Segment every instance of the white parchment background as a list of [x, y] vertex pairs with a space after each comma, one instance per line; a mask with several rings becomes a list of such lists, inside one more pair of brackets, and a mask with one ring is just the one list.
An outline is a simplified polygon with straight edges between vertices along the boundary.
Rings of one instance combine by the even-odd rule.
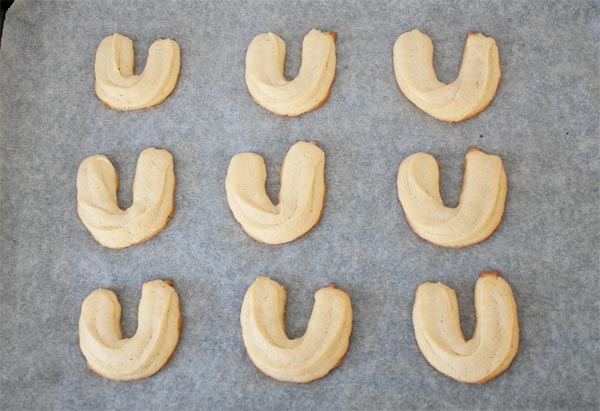
[[[582, 1], [465, 2], [443, 1], [354, 2], [46, 1], [18, 0], [8, 13], [0, 50], [0, 263], [0, 409], [410, 409], [599, 408], [599, 113], [599, 3]], [[436, 372], [417, 351], [410, 319], [415, 289], [421, 282], [440, 280], [457, 290], [465, 335], [471, 334], [474, 321], [472, 291], [479, 272], [497, 269], [512, 285], [519, 309], [521, 348], [509, 371], [483, 387], [460, 384]], [[301, 336], [312, 309], [314, 292], [331, 281], [351, 294], [355, 320], [350, 347], [343, 364], [324, 379], [303, 386], [276, 382], [258, 372], [245, 355], [239, 324], [239, 309], [246, 289], [258, 275], [269, 275], [284, 285], [288, 293], [287, 328], [291, 336]], [[510, 184], [504, 219], [498, 230], [484, 243], [461, 250], [442, 249], [418, 238], [406, 224], [396, 193], [396, 168], [402, 159], [418, 150], [433, 154], [442, 166], [442, 194], [447, 204], [456, 205], [462, 179], [463, 157], [471, 145], [502, 156]], [[134, 333], [142, 282], [159, 277], [173, 279], [182, 302], [184, 321], [180, 343], [170, 363], [151, 379], [132, 383], [111, 382], [88, 372], [78, 346], [77, 328], [81, 301], [99, 286], [116, 291], [122, 303], [125, 335]], [[277, 196], [279, 164], [292, 143], [302, 139], [314, 139], [326, 154], [327, 195], [322, 220], [306, 237], [276, 248], [252, 241], [232, 217], [225, 197], [224, 180], [230, 157], [245, 150], [263, 154], [269, 171], [268, 192]], [[128, 206], [137, 156], [147, 146], [166, 147], [174, 156], [177, 181], [175, 215], [165, 230], [149, 242], [121, 251], [104, 249], [94, 241], [76, 215], [76, 172], [81, 159], [96, 153], [107, 154], [121, 177], [120, 202]], [[392, 46], [399, 34], [418, 27], [434, 40], [436, 69], [444, 82], [456, 78], [467, 31], [480, 31], [496, 39], [502, 62], [502, 83], [490, 107], [472, 120], [449, 126], [422, 113], [401, 94], [393, 77]], [[298, 118], [283, 118], [267, 112], [249, 99], [244, 80], [245, 50], [253, 36], [269, 30], [279, 34], [288, 44], [287, 74], [292, 78], [298, 71], [302, 38], [311, 27], [337, 32], [337, 70], [329, 101], [321, 108]], [[124, 113], [104, 108], [93, 92], [95, 50], [101, 39], [115, 31], [133, 38], [140, 71], [143, 67], [149, 46], [157, 37], [175, 37], [182, 49], [181, 77], [173, 95], [157, 109]]]

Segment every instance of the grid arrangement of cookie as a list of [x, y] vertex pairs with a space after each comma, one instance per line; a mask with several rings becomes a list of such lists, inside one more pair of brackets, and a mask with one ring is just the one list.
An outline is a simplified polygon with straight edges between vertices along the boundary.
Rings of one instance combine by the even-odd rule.
[[[483, 272], [475, 284], [476, 328], [470, 340], [465, 339], [461, 330], [456, 292], [441, 283], [422, 283], [416, 290], [413, 312], [415, 340], [422, 355], [437, 371], [464, 383], [484, 383], [503, 373], [515, 358], [519, 343], [517, 307], [510, 285], [496, 272]], [[316, 292], [313, 310], [304, 336], [294, 339], [287, 338], [284, 321], [286, 294], [283, 285], [261, 275], [246, 291], [240, 314], [242, 335], [249, 359], [262, 373], [281, 381], [304, 383], [323, 377], [342, 362], [349, 345], [353, 321], [350, 295], [332, 284]], [[465, 157], [464, 180], [457, 208], [445, 207], [439, 191], [439, 165], [432, 155], [415, 152], [400, 163], [397, 178], [397, 194], [409, 226], [420, 238], [442, 247], [462, 248], [484, 241], [496, 230], [502, 219], [507, 192], [507, 177], [501, 158], [471, 147]], [[123, 338], [120, 325], [121, 305], [111, 290], [96, 289], [83, 301], [79, 325], [80, 347], [90, 370], [106, 378], [122, 381], [145, 379], [162, 369], [177, 347], [182, 322], [178, 295], [171, 280], [158, 279], [144, 284], [138, 312], [138, 329], [132, 338]], [[266, 168], [262, 157], [254, 153], [240, 153], [231, 158], [225, 182], [227, 200], [233, 216], [252, 239], [267, 244], [284, 244], [305, 235], [319, 222], [325, 199], [325, 153], [313, 142], [299, 141], [290, 148], [281, 165], [281, 185], [278, 204], [273, 204], [265, 190]], [[149, 147], [139, 155], [133, 187], [133, 203], [126, 211], [117, 204], [118, 174], [104, 155], [92, 155], [81, 162], [77, 177], [77, 212], [94, 239], [103, 246], [118, 249], [144, 242], [159, 234], [173, 215], [175, 180], [172, 155], [166, 150]], [[438, 80], [433, 64], [433, 43], [427, 35], [415, 29], [399, 36], [393, 47], [393, 67], [399, 88], [408, 99], [426, 113], [445, 123], [468, 120], [487, 108], [494, 97], [501, 78], [500, 58], [495, 40], [480, 33], [468, 33], [458, 78], [448, 85]], [[336, 33], [311, 29], [303, 40], [301, 69], [295, 79], [289, 81], [284, 74], [286, 47], [284, 40], [272, 32], [256, 35], [247, 48], [245, 79], [250, 96], [258, 104], [276, 115], [297, 116], [320, 107], [328, 99], [336, 70]], [[97, 49], [95, 65], [95, 93], [107, 108], [124, 111], [149, 108], [165, 101], [177, 85], [180, 66], [180, 48], [174, 39], [158, 39], [150, 47], [144, 72], [134, 76], [135, 56], [131, 39], [115, 33], [103, 39]]]

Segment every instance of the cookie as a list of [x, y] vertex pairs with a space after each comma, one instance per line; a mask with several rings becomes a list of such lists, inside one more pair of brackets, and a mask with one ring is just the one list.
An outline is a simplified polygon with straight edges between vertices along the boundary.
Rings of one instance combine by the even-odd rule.
[[163, 229], [173, 213], [175, 181], [172, 156], [168, 151], [149, 147], [141, 153], [138, 160], [135, 179], [132, 187], [133, 203], [127, 210], [119, 209], [117, 194], [119, 181], [115, 169], [105, 155], [94, 155], [83, 160], [79, 168], [77, 178], [77, 210], [81, 220], [99, 244], [109, 248], [124, 248], [150, 239]]
[[81, 350], [87, 361], [89, 369], [102, 376], [111, 380], [126, 381], [144, 379], [156, 373], [167, 363], [177, 346], [181, 327], [181, 320], [179, 298], [170, 281], [154, 280], [144, 284], [138, 312], [138, 326], [135, 336], [123, 339], [120, 325], [121, 307], [114, 292], [104, 289], [95, 290], [82, 303], [79, 325], [79, 337]]
[[286, 46], [284, 41], [274, 33], [266, 33], [256, 36], [249, 45], [246, 56], [246, 69], [245, 76], [248, 90], [255, 102], [273, 113], [288, 116], [296, 116], [312, 110], [323, 104], [328, 98], [335, 74], [336, 66], [336, 50], [335, 46], [336, 34], [313, 29], [304, 37], [301, 60], [302, 64], [297, 76], [293, 80], [289, 81], [285, 78], [284, 69], [286, 55]]
[[403, 160], [399, 167], [397, 180], [398, 196], [403, 208], [407, 221], [414, 232], [427, 241], [445, 247], [459, 248], [482, 242], [495, 231], [502, 219], [507, 192], [507, 180], [501, 157], [486, 154], [475, 148], [471, 148], [465, 157], [465, 168], [463, 184], [458, 206], [454, 208], [444, 206], [439, 189], [439, 166], [434, 157], [424, 153], [416, 153]]
[[395, 74], [398, 85], [407, 98], [423, 111], [440, 120], [448, 122], [457, 122], [473, 117], [485, 109], [495, 96], [501, 77], [500, 59], [495, 40], [480, 33], [468, 33], [459, 74], [455, 81], [449, 84], [442, 83], [438, 80], [433, 63], [433, 45], [431, 39], [425, 34], [416, 29], [399, 36], [393, 48], [393, 61]]
[[226, 177], [226, 189], [228, 202], [234, 216], [248, 235], [258, 241], [269, 244], [280, 244], [292, 241], [306, 233], [319, 221], [322, 211], [326, 189], [324, 178], [325, 153], [312, 142], [298, 142], [290, 148], [281, 166], [281, 188], [279, 194], [279, 204], [273, 205], [266, 192], [265, 185], [267, 175], [263, 157], [254, 153], [243, 153], [235, 155], [231, 160]]
[[143, 72], [138, 75], [134, 75], [135, 61], [133, 42], [128, 38], [118, 34], [114, 34], [103, 39], [97, 49], [95, 64], [95, 91], [100, 100], [108, 107], [118, 110], [135, 110], [155, 106], [163, 102], [172, 92], [176, 85], [180, 69], [180, 48], [176, 41], [171, 39], [160, 39], [155, 41], [149, 49], [146, 65]]
[[352, 310], [350, 298], [347, 293], [331, 285], [316, 292], [315, 303], [306, 332], [302, 337], [290, 340], [286, 335], [284, 318], [286, 295], [284, 288], [276, 282], [266, 277], [260, 277], [248, 288], [243, 301], [240, 318], [244, 343], [249, 357], [258, 369], [270, 377], [280, 381], [304, 383], [323, 377], [340, 364], [348, 348], [352, 325]]
[[461, 330], [458, 305], [454, 290], [440, 283], [424, 283], [417, 288], [413, 312], [413, 322], [416, 340], [420, 351], [429, 363], [440, 372], [458, 381], [482, 384], [502, 374], [510, 365], [517, 353], [519, 342], [519, 329], [516, 304], [510, 285], [495, 272], [485, 272], [480, 275], [475, 287], [475, 309], [477, 321], [474, 333], [470, 340], [466, 341]]

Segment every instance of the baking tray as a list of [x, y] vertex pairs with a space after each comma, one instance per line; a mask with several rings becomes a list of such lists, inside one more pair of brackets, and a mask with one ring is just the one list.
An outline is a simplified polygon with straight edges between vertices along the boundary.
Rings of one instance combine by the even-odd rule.
[[[452, 2], [349, 2], [33, 1], [19, 0], [8, 11], [0, 50], [1, 382], [0, 409], [484, 409], [599, 408], [599, 115], [598, 2]], [[436, 372], [417, 351], [410, 316], [416, 287], [424, 281], [442, 281], [457, 291], [464, 331], [469, 336], [474, 326], [473, 288], [480, 271], [498, 270], [514, 289], [522, 336], [519, 353], [507, 373], [483, 386], [460, 384]], [[268, 275], [284, 285], [288, 294], [287, 324], [290, 336], [302, 335], [312, 309], [314, 291], [332, 282], [349, 292], [355, 312], [350, 348], [342, 365], [323, 379], [304, 385], [277, 382], [261, 374], [247, 358], [241, 336], [239, 313], [244, 292], [258, 275]], [[502, 225], [485, 243], [459, 250], [441, 248], [421, 240], [407, 225], [395, 190], [398, 163], [417, 150], [433, 154], [441, 164], [442, 195], [448, 205], [456, 204], [462, 180], [463, 157], [471, 145], [503, 157], [510, 187]], [[181, 299], [184, 323], [180, 343], [170, 362], [155, 377], [127, 384], [106, 380], [89, 372], [78, 346], [78, 322], [81, 301], [98, 287], [113, 289], [122, 301], [124, 334], [134, 334], [141, 283], [158, 277], [172, 279]], [[278, 190], [280, 161], [296, 140], [315, 140], [326, 153], [327, 196], [321, 222], [301, 239], [281, 246], [269, 246], [251, 240], [231, 215], [223, 183], [230, 158], [237, 153], [251, 150], [264, 156], [269, 174], [268, 189], [274, 199]], [[80, 161], [91, 154], [105, 154], [113, 161], [121, 178], [120, 203], [128, 206], [137, 155], [148, 146], [166, 147], [174, 156], [177, 182], [174, 219], [151, 241], [119, 251], [102, 248], [86, 230], [76, 214], [76, 173]], [[467, 31], [482, 32], [496, 39], [502, 62], [502, 83], [490, 107], [475, 118], [456, 124], [441, 123], [419, 110], [402, 95], [394, 80], [391, 51], [397, 36], [416, 27], [433, 37], [436, 67], [441, 79], [448, 82], [456, 76]], [[299, 66], [302, 38], [311, 27], [337, 32], [337, 72], [329, 100], [319, 109], [294, 119], [271, 114], [250, 100], [244, 81], [245, 50], [254, 36], [267, 31], [278, 33], [288, 43], [287, 75], [293, 78]], [[116, 31], [134, 40], [139, 71], [143, 68], [149, 45], [158, 37], [176, 38], [182, 50], [182, 67], [176, 91], [159, 108], [125, 113], [105, 108], [93, 93], [93, 59], [100, 39]]]

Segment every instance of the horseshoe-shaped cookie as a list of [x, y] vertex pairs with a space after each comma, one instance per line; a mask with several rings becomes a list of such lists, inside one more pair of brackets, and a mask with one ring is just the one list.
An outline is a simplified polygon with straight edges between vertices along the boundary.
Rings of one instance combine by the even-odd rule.
[[249, 357], [258, 369], [270, 377], [281, 381], [305, 383], [323, 377], [340, 364], [347, 350], [352, 327], [352, 309], [350, 299], [347, 293], [331, 286], [316, 291], [315, 302], [306, 332], [302, 337], [291, 340], [286, 336], [284, 315], [286, 300], [286, 294], [284, 288], [276, 282], [266, 277], [258, 277], [256, 281], [249, 287], [245, 295], [240, 315], [244, 343]]
[[281, 186], [278, 206], [272, 203], [265, 190], [266, 170], [263, 159], [260, 155], [252, 153], [243, 153], [235, 155], [230, 162], [226, 179], [226, 187], [228, 203], [236, 219], [242, 226], [246, 233], [258, 241], [269, 244], [280, 244], [294, 240], [309, 231], [320, 219], [326, 190], [324, 178], [325, 153], [312, 142], [298, 142], [290, 148], [281, 166]]
[[159, 39], [154, 42], [149, 49], [146, 65], [142, 74], [134, 75], [135, 60], [133, 44], [129, 38], [118, 34], [114, 34], [103, 39], [96, 52], [95, 69], [95, 92], [102, 102], [108, 107], [119, 110], [133, 110], [147, 108], [160, 104], [171, 94], [177, 82], [180, 68], [180, 48], [176, 41], [171, 39]]
[[439, 188], [439, 166], [434, 157], [424, 153], [416, 153], [403, 160], [399, 167], [397, 183], [398, 195], [408, 222], [413, 231], [425, 240], [441, 246], [457, 248], [468, 246], [482, 241], [491, 235], [500, 223], [502, 218], [507, 191], [507, 180], [501, 157], [486, 154], [473, 147], [465, 156], [465, 168], [463, 184], [458, 206], [454, 208], [445, 207], [441, 198]]
[[170, 281], [155, 280], [144, 284], [138, 312], [138, 326], [135, 336], [123, 339], [120, 325], [121, 307], [114, 292], [104, 289], [99, 289], [91, 293], [83, 302], [79, 324], [80, 348], [87, 361], [89, 369], [108, 379], [123, 381], [137, 380], [149, 377], [161, 369], [171, 356], [177, 346], [181, 325], [179, 298]]
[[448, 85], [438, 80], [433, 64], [433, 45], [431, 39], [425, 34], [416, 29], [400, 35], [393, 48], [393, 60], [396, 79], [401, 90], [409, 100], [426, 113], [440, 120], [450, 122], [456, 122], [473, 117], [485, 109], [490, 103], [494, 97], [501, 78], [500, 60], [495, 40], [480, 33], [469, 33], [463, 53], [462, 63], [457, 79]]
[[460, 324], [458, 305], [455, 291], [440, 283], [424, 283], [417, 288], [413, 313], [413, 322], [416, 339], [419, 349], [428, 362], [440, 372], [458, 381], [469, 383], [484, 383], [503, 373], [509, 366], [516, 355], [519, 343], [519, 329], [516, 305], [510, 285], [495, 272], [483, 272], [477, 281], [475, 288], [475, 307], [477, 322], [472, 338], [468, 341], [464, 338]]
[[335, 74], [336, 64], [335, 33], [323, 32], [313, 28], [304, 38], [302, 52], [302, 64], [296, 78], [290, 81], [285, 78], [284, 69], [286, 54], [286, 46], [284, 41], [274, 33], [266, 33], [256, 36], [249, 45], [246, 56], [246, 82], [250, 95], [259, 105], [276, 114], [288, 116], [296, 116], [312, 110], [320, 106], [327, 100]]
[[80, 218], [95, 239], [106, 248], [122, 248], [148, 240], [162, 230], [172, 215], [175, 183], [172, 155], [167, 151], [153, 148], [148, 148], [141, 153], [138, 160], [135, 179], [132, 187], [133, 203], [127, 210], [120, 210], [117, 199], [118, 177], [114, 168], [105, 155], [95, 155], [84, 159], [79, 167], [77, 179], [77, 208]]

